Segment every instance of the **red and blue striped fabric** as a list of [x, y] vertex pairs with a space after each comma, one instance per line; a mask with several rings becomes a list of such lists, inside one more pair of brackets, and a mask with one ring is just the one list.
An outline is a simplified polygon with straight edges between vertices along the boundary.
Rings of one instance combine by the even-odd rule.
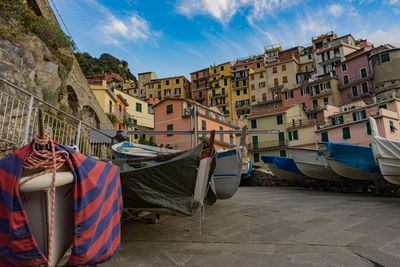
[[[119, 175], [119, 168], [114, 165], [89, 158], [70, 148], [58, 145], [55, 150], [65, 150], [70, 154], [66, 162], [74, 176], [74, 233], [72, 253], [68, 265], [88, 265], [100, 263], [107, 261], [118, 251], [120, 244], [120, 220], [123, 208], [122, 197]], [[20, 196], [18, 180], [22, 173], [23, 164], [31, 150], [31, 143], [0, 160], [0, 266], [48, 266], [48, 260], [38, 246], [31, 232], [28, 219]]]

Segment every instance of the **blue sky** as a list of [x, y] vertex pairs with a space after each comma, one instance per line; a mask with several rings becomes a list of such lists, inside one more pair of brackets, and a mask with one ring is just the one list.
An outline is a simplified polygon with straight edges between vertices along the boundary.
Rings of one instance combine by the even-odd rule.
[[311, 37], [334, 30], [339, 36], [350, 33], [356, 38], [366, 38], [375, 45], [390, 43], [400, 47], [400, 0], [349, 0], [337, 1], [325, 0], [321, 1], [279, 0], [120, 0], [53, 0], [80, 51], [87, 52], [97, 57], [104, 53], [109, 53], [118, 58], [128, 61], [130, 69], [135, 75], [140, 72], [155, 71], [160, 78], [171, 76], [185, 75], [189, 80], [191, 72], [207, 67], [212, 64], [219, 64], [239, 58], [262, 53], [265, 45], [280, 43], [284, 49], [299, 45], [307, 46], [311, 44]]

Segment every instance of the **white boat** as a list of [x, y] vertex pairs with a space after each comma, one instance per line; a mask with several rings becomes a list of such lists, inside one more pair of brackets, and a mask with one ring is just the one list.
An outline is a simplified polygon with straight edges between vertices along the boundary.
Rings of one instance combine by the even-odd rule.
[[[24, 193], [23, 204], [28, 217], [30, 227], [33, 235], [41, 251], [48, 255], [48, 240], [50, 233], [50, 222], [52, 202], [52, 191], [50, 190], [52, 186], [52, 173], [48, 173], [37, 177], [20, 186], [19, 191]], [[73, 196], [72, 192], [73, 186], [73, 175], [67, 166], [63, 166], [56, 172], [56, 188], [55, 207], [51, 258], [50, 260], [51, 266], [56, 266], [62, 258], [65, 253], [71, 248], [73, 240]], [[20, 184], [25, 180], [32, 176], [35, 172], [24, 170], [20, 179]]]
[[227, 149], [217, 150], [216, 159], [216, 166], [213, 174], [213, 178], [215, 186], [215, 189], [218, 199], [226, 199], [232, 197], [236, 192], [239, 186], [241, 179], [242, 174], [249, 172], [249, 161], [247, 157], [247, 149], [243, 146], [238, 146], [231, 149]]
[[380, 138], [375, 119], [371, 117], [369, 119], [371, 127], [373, 137], [371, 142], [373, 154], [376, 161], [380, 168], [382, 174], [385, 180], [393, 184], [400, 185], [400, 141], [381, 137]]
[[333, 171], [328, 162], [325, 158], [322, 153], [316, 150], [300, 148], [288, 148], [289, 153], [291, 154], [297, 166], [303, 174], [312, 178], [323, 180], [334, 181], [340, 181], [342, 180], [341, 176], [340, 176]]
[[176, 150], [159, 147], [153, 146], [134, 143], [128, 142], [121, 142], [123, 143], [119, 143], [112, 146], [113, 155], [117, 158], [121, 159], [126, 158], [137, 158], [154, 157], [159, 155], [175, 153], [179, 151], [180, 150]]
[[371, 148], [369, 147], [359, 146], [341, 143], [334, 143], [331, 142], [327, 143], [319, 143], [318, 146], [334, 172], [341, 176], [349, 179], [367, 181], [376, 181], [382, 178], [382, 175], [380, 174], [379, 167], [375, 164]]
[[278, 178], [286, 181], [292, 183], [304, 182], [308, 178], [303, 175], [294, 162], [293, 158], [284, 157], [276, 156], [262, 156], [262, 159], [268, 167], [274, 176]]

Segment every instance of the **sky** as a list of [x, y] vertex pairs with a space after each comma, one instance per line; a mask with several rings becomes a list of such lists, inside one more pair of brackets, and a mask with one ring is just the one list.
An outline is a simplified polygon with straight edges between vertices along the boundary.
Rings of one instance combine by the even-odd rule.
[[285, 49], [297, 46], [311, 46], [311, 38], [332, 31], [341, 36], [351, 33], [356, 39], [364, 38], [375, 45], [389, 43], [400, 47], [400, 0], [345, 0], [341, 1], [323, 0], [164, 0], [48, 0], [55, 11], [55, 6], [80, 51], [89, 53], [97, 58], [103, 53], [108, 53], [120, 59], [127, 61], [133, 74], [154, 71], [159, 78], [184, 75], [190, 80], [190, 73], [213, 65], [223, 63], [245, 57], [262, 54], [265, 46], [279, 44]]

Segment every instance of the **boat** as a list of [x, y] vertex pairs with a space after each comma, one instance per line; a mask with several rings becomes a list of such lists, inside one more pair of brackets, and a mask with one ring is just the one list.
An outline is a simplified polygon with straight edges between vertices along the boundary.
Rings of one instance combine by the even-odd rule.
[[178, 152], [178, 150], [169, 149], [160, 147], [141, 144], [128, 142], [129, 141], [125, 141], [125, 142], [118, 143], [113, 145], [112, 148], [113, 155], [118, 159], [131, 158], [133, 158], [156, 157], [154, 156], [169, 154]]
[[268, 167], [275, 177], [292, 183], [303, 182], [307, 177], [300, 171], [295, 162], [293, 158], [276, 156], [262, 155], [262, 159]]
[[147, 211], [152, 213], [179, 216], [192, 216], [204, 205], [211, 205], [216, 201], [216, 197], [215, 193], [212, 189], [212, 174], [214, 170], [215, 162], [215, 152], [210, 138], [210, 143], [205, 142], [188, 151], [184, 151], [166, 155], [160, 155], [156, 157], [112, 160], [112, 163], [120, 167], [120, 176], [124, 203], [124, 207], [130, 210], [137, 211]]
[[297, 166], [302, 173], [307, 176], [312, 178], [329, 181], [340, 181], [343, 179], [339, 175], [334, 172], [325, 158], [322, 153], [317, 150], [300, 148], [289, 147], [288, 150], [292, 156]]
[[216, 194], [218, 199], [226, 199], [232, 197], [236, 192], [238, 188], [243, 174], [249, 174], [249, 161], [247, 157], [247, 150], [245, 146], [238, 146], [231, 149], [227, 149], [217, 150], [216, 157], [216, 166], [214, 171], [213, 176], [215, 187]]
[[371, 147], [361, 146], [344, 143], [327, 142], [318, 144], [319, 149], [323, 154], [334, 172], [341, 176], [349, 179], [367, 181], [376, 181], [382, 178], [379, 167], [376, 163], [374, 158], [372, 149]]
[[[28, 179], [35, 173], [31, 171], [23, 171], [19, 183], [22, 184], [19, 189], [23, 194], [23, 203], [29, 222], [32, 233], [41, 251], [48, 251], [48, 242], [50, 231], [50, 221], [47, 219], [51, 217], [52, 196], [51, 192], [52, 182], [52, 173], [48, 173], [37, 177], [24, 183]], [[71, 248], [73, 241], [73, 234], [74, 229], [73, 214], [73, 194], [71, 193], [73, 189], [73, 182], [74, 178], [72, 173], [67, 166], [64, 166], [56, 172], [56, 179], [55, 212], [54, 217], [51, 260], [49, 259], [52, 266], [56, 266], [62, 258], [65, 253]]]
[[375, 160], [378, 165], [385, 180], [391, 183], [396, 185], [400, 185], [400, 141], [386, 138], [379, 136], [379, 134], [375, 119], [371, 117], [369, 119], [371, 127], [372, 133], [372, 139], [371, 143], [373, 155]]

